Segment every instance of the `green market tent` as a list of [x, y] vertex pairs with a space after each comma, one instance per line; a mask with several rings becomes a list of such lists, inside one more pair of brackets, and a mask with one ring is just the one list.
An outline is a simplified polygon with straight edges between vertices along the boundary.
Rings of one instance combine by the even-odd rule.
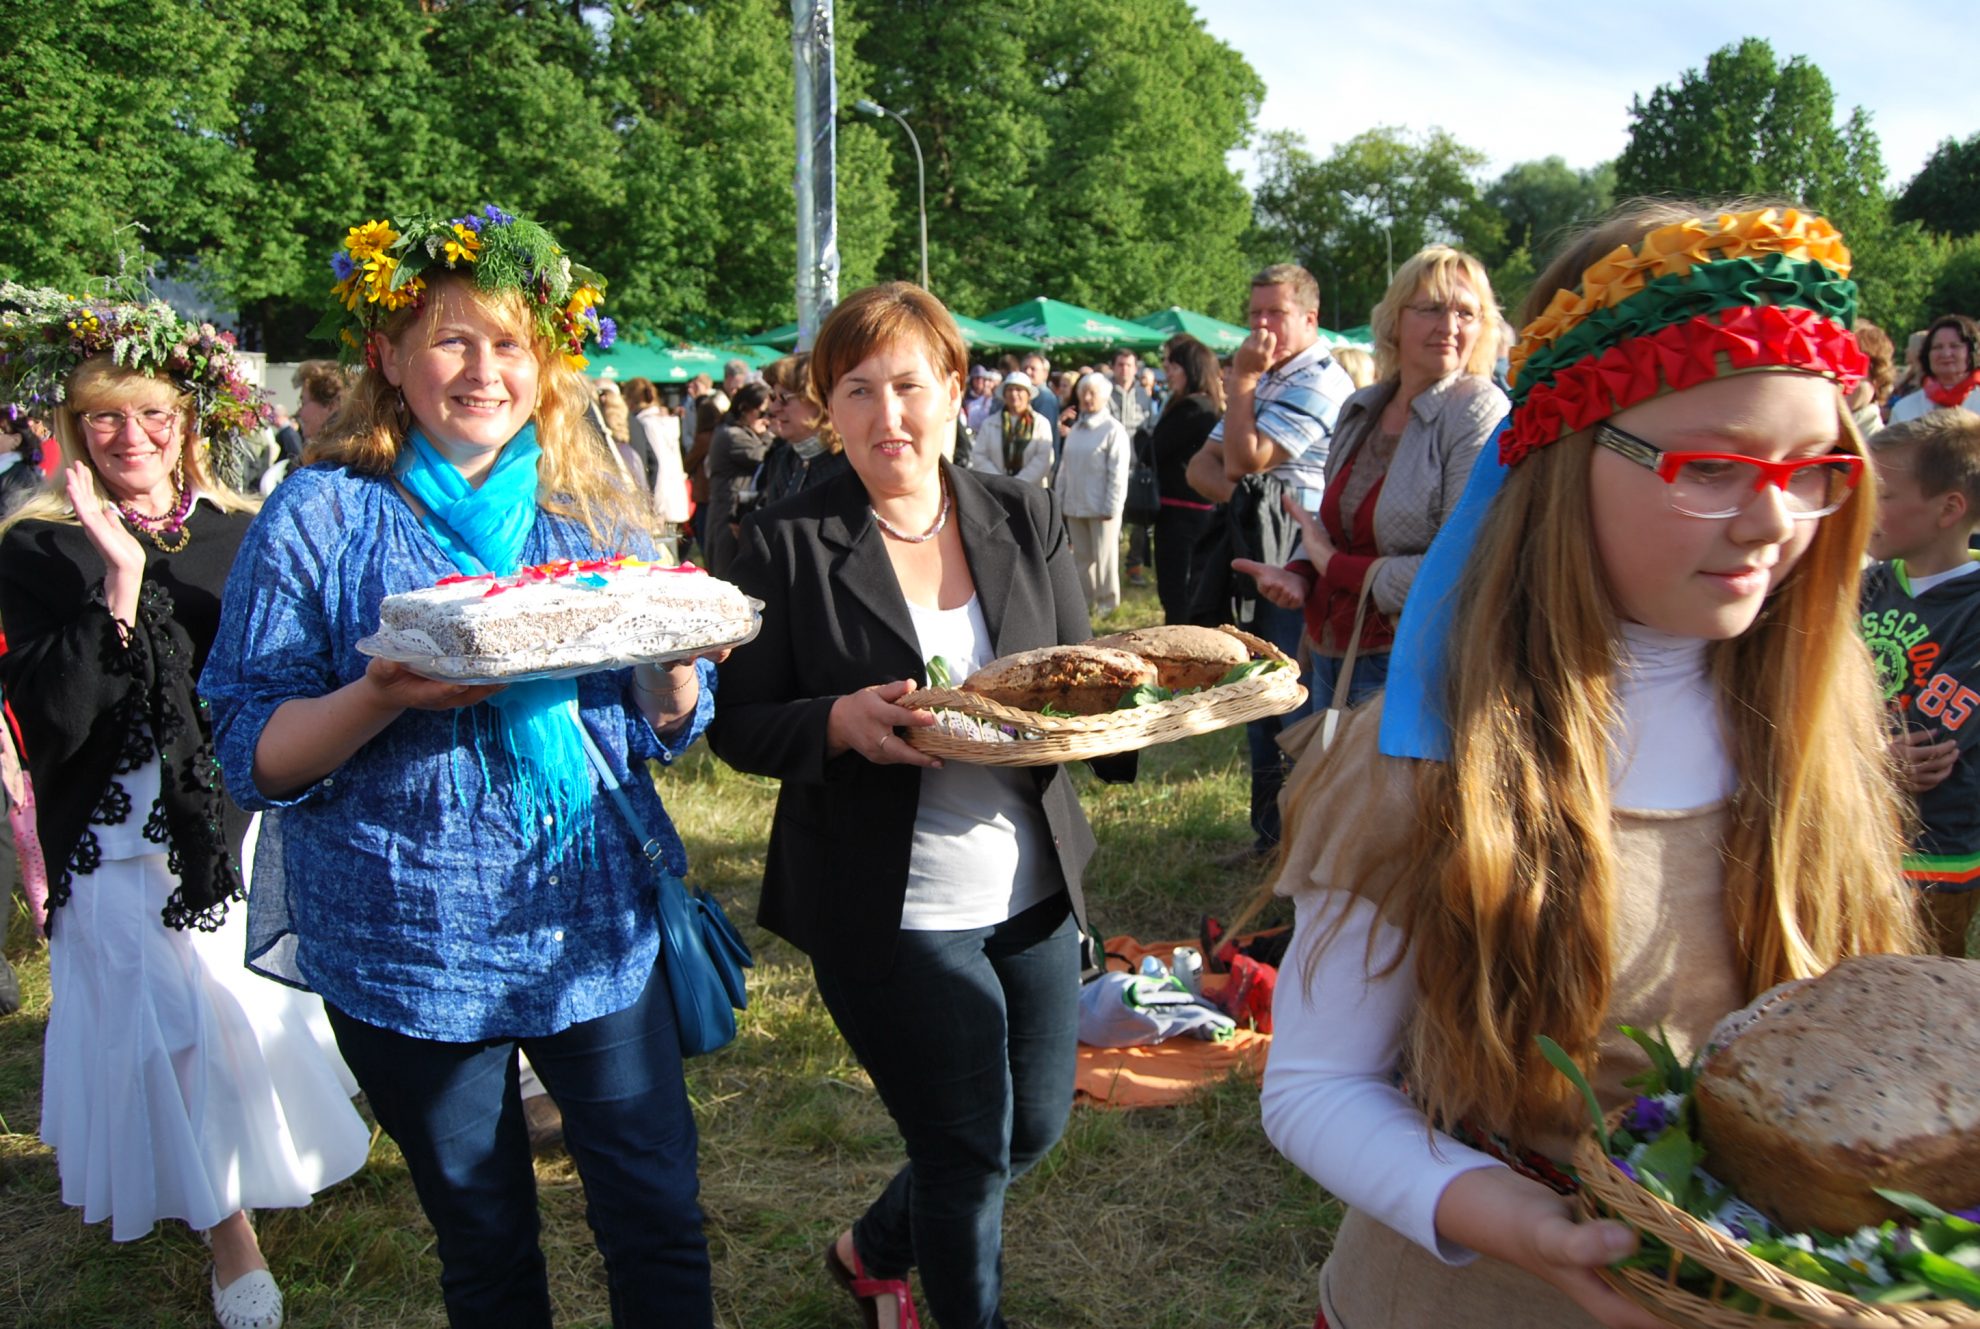
[[1246, 327], [1226, 323], [1208, 316], [1171, 305], [1167, 309], [1139, 317], [1137, 323], [1170, 334], [1185, 333], [1196, 338], [1218, 355], [1226, 355], [1236, 350], [1250, 333]]
[[[998, 351], [1040, 349], [1041, 343], [1028, 336], [951, 311], [970, 349]], [[797, 323], [788, 323], [767, 330], [747, 339], [744, 344], [775, 347], [788, 352], [795, 347], [798, 333]]]
[[718, 381], [728, 360], [740, 358], [757, 369], [778, 357], [776, 351], [757, 345], [722, 347], [670, 342], [658, 335], [641, 341], [636, 334], [622, 334], [610, 350], [591, 350], [586, 374], [593, 378], [612, 377], [621, 381], [641, 376], [657, 383], [680, 383], [705, 372]]
[[1374, 347], [1371, 325], [1364, 324], [1358, 326], [1336, 331], [1323, 328], [1318, 329], [1319, 339], [1330, 346], [1350, 346], [1372, 351]]
[[1151, 327], [1048, 298], [1038, 297], [985, 316], [983, 322], [1036, 339], [1048, 348], [1072, 347], [1154, 349], [1166, 341], [1166, 334]]

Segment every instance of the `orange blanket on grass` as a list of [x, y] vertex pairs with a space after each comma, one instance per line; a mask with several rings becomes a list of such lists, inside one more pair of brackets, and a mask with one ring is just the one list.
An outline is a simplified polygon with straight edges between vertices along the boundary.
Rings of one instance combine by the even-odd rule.
[[[1238, 1071], [1256, 1079], [1262, 1073], [1271, 1036], [1242, 1028], [1227, 1042], [1217, 1043], [1185, 1036], [1146, 1046], [1116, 1049], [1078, 1045], [1075, 1101], [1090, 1106], [1125, 1109], [1173, 1105]], [[1169, 941], [1146, 944], [1122, 935], [1105, 941], [1109, 970], [1132, 971], [1145, 955], [1154, 955], [1166, 964], [1176, 946], [1198, 944], [1192, 941]], [[1226, 981], [1226, 975], [1203, 973], [1202, 980], [1205, 994], [1217, 992]]]

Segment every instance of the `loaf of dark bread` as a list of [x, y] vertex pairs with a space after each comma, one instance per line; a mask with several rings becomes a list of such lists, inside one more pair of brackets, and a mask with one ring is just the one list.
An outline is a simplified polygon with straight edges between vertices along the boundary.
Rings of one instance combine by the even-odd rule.
[[1844, 960], [1826, 974], [1784, 993], [1707, 1059], [1695, 1092], [1707, 1170], [1789, 1229], [1841, 1235], [1900, 1215], [1874, 1188], [1913, 1192], [1947, 1209], [1980, 1203], [1980, 963], [1943, 957], [1868, 956]]
[[1130, 652], [1155, 665], [1161, 686], [1174, 690], [1213, 687], [1235, 667], [1249, 660], [1249, 651], [1236, 637], [1215, 629], [1189, 625], [1169, 625], [1135, 629], [1094, 639], [1088, 645]]
[[1129, 689], [1158, 682], [1156, 666], [1134, 654], [1090, 645], [1044, 647], [999, 658], [977, 671], [964, 682], [961, 688], [1022, 710], [1039, 711], [1048, 705], [1071, 715], [1099, 714], [1114, 709]]

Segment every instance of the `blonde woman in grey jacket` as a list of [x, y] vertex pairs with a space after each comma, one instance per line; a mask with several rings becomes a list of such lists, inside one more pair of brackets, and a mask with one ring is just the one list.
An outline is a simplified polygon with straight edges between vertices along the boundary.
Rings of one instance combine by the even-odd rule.
[[1394, 628], [1426, 549], [1461, 494], [1477, 457], [1510, 405], [1489, 377], [1498, 349], [1501, 316], [1485, 270], [1476, 258], [1448, 246], [1432, 245], [1406, 261], [1373, 313], [1377, 379], [1342, 404], [1325, 473], [1326, 487], [1317, 517], [1298, 510], [1303, 538], [1284, 569], [1236, 559], [1232, 566], [1254, 576], [1267, 599], [1286, 608], [1304, 606], [1314, 697], [1329, 699], [1349, 650], [1360, 601], [1367, 600], [1347, 694], [1353, 704], [1385, 685]]
[[1054, 487], [1059, 491], [1090, 616], [1105, 615], [1120, 603], [1120, 542], [1122, 517], [1132, 456], [1132, 442], [1126, 426], [1110, 412], [1111, 384], [1097, 372], [1080, 378], [1074, 394], [1079, 414], [1065, 434]]

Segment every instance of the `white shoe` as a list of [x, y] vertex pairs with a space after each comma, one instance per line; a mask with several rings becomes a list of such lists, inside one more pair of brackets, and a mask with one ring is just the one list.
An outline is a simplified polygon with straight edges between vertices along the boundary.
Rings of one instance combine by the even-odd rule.
[[280, 1329], [284, 1322], [283, 1297], [273, 1277], [266, 1269], [250, 1271], [222, 1289], [217, 1280], [217, 1270], [209, 1270], [215, 1317], [222, 1329]]

